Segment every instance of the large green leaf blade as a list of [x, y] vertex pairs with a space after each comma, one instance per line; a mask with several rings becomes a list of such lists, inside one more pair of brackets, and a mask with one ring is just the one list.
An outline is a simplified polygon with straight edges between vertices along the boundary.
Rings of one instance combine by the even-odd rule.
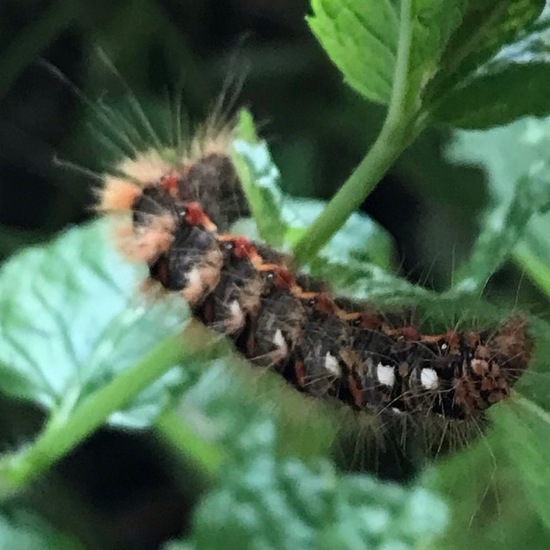
[[550, 33], [547, 20], [546, 25], [535, 33], [531, 33], [522, 39], [506, 46], [491, 60], [479, 68], [471, 77], [464, 80], [446, 95], [434, 114], [438, 120], [460, 128], [484, 128], [505, 124], [526, 115], [545, 116], [550, 114], [550, 96], [547, 92], [547, 84], [550, 78]]
[[[122, 370], [138, 362], [161, 340], [182, 330], [188, 315], [186, 304], [178, 298], [153, 301], [140, 294], [139, 285], [146, 273], [144, 269], [126, 264], [112, 247], [112, 229], [109, 223], [102, 221], [68, 231], [46, 246], [27, 250], [8, 261], [0, 272], [0, 370], [2, 374], [1, 391], [12, 396], [34, 402], [54, 413], [61, 410], [66, 414], [82, 399], [111, 380]], [[174, 369], [140, 396], [126, 413], [112, 417], [111, 421], [128, 425], [143, 425], [151, 421], [166, 403], [170, 393], [180, 385], [183, 375], [180, 369]]]
[[378, 482], [367, 476], [339, 476], [325, 461], [311, 467], [296, 460], [276, 461], [265, 455], [253, 461], [245, 468], [232, 471], [221, 487], [204, 500], [196, 516], [194, 534], [199, 548], [219, 548], [222, 542], [225, 548], [323, 548], [380, 548], [391, 547], [412, 549], [440, 532], [448, 519], [444, 505], [432, 495], [420, 489], [410, 490]]
[[414, 549], [442, 531], [447, 521], [447, 510], [444, 504], [433, 495], [418, 487], [407, 489], [377, 481], [366, 475], [339, 475], [328, 461], [319, 459], [306, 462], [293, 458], [279, 458], [277, 451], [277, 431], [273, 419], [266, 410], [242, 430], [239, 436], [241, 451], [226, 469], [218, 485], [201, 503], [194, 518], [192, 538], [193, 547], [202, 548], [293, 548], [394, 548]]

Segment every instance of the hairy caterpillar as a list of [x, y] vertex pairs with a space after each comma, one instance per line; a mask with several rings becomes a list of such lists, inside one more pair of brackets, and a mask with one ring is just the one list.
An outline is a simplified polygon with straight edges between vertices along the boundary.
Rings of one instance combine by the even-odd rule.
[[419, 418], [432, 416], [451, 422], [481, 420], [488, 408], [508, 397], [514, 385], [531, 361], [532, 345], [525, 318], [516, 313], [496, 325], [480, 330], [449, 331], [439, 334], [425, 334], [413, 325], [405, 326], [368, 306], [331, 295], [325, 284], [293, 271], [288, 257], [270, 247], [227, 232], [229, 227], [247, 208], [230, 156], [231, 132], [227, 128], [218, 132], [205, 132], [177, 162], [168, 162], [155, 152], [149, 152], [122, 163], [117, 171], [121, 176], [107, 176], [99, 197], [98, 210], [103, 213], [126, 212], [125, 224], [118, 230], [122, 249], [127, 258], [148, 264], [151, 279], [167, 291], [179, 293], [190, 305], [196, 317], [212, 328], [232, 338], [240, 351], [256, 365], [271, 368], [299, 390], [315, 397], [329, 398], [356, 410]]

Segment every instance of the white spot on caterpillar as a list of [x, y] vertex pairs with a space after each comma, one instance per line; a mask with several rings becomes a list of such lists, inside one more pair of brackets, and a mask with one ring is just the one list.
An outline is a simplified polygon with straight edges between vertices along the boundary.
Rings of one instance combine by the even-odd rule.
[[395, 377], [394, 368], [388, 365], [383, 365], [382, 363], [378, 363], [377, 368], [377, 377], [380, 384], [387, 386], [392, 387], [395, 381]]
[[273, 342], [277, 347], [281, 353], [283, 357], [287, 355], [288, 353], [288, 347], [283, 335], [280, 329], [278, 329], [275, 334], [273, 340]]
[[182, 294], [191, 306], [195, 304], [201, 297], [203, 292], [203, 286], [202, 281], [201, 272], [196, 266], [189, 271], [187, 275], [187, 286], [183, 289]]
[[439, 384], [438, 380], [438, 376], [435, 370], [431, 368], [424, 368], [421, 372], [421, 378], [420, 376], [421, 383], [423, 387], [429, 390], [434, 390], [438, 388]]
[[337, 358], [330, 354], [328, 351], [325, 356], [325, 360], [324, 365], [327, 370], [332, 374], [336, 376], [341, 376], [341, 369], [339, 364]]
[[226, 330], [230, 335], [243, 327], [245, 322], [245, 318], [242, 310], [237, 300], [233, 300], [229, 306], [229, 316], [226, 322]]
[[187, 276], [188, 285], [186, 285], [190, 288], [197, 286], [199, 286], [202, 288], [201, 274], [200, 270], [196, 267], [193, 267]]

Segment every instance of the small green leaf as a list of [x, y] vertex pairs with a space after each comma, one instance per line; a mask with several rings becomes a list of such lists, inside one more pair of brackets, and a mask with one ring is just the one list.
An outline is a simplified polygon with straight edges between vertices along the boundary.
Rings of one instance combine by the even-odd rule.
[[258, 141], [252, 117], [248, 111], [241, 110], [236, 135], [233, 145], [232, 159], [261, 238], [273, 246], [281, 246], [286, 227], [279, 214], [282, 201], [282, 193], [279, 186], [280, 174], [271, 157], [267, 144], [263, 141]]
[[80, 544], [68, 537], [56, 532], [42, 521], [37, 518], [25, 513], [19, 512], [8, 515], [0, 515], [0, 548], [7, 550], [61, 550], [78, 550], [83, 548]]
[[[450, 153], [453, 160], [466, 164], [481, 164], [486, 169], [489, 187], [493, 197], [493, 203], [485, 216], [479, 244], [483, 250], [472, 258], [473, 263], [468, 267], [469, 275], [485, 280], [493, 268], [486, 262], [493, 263], [495, 269], [510, 251], [514, 261], [529, 274], [535, 283], [550, 296], [550, 245], [546, 237], [550, 232], [550, 213], [545, 212], [550, 192], [549, 168], [550, 132], [550, 120], [523, 119], [506, 126], [483, 132], [457, 132]], [[487, 238], [498, 233], [498, 245], [493, 247]], [[482, 259], [480, 253], [489, 254]], [[481, 258], [480, 264], [475, 258]]]
[[550, 96], [547, 92], [547, 83], [550, 78], [550, 35], [547, 21], [545, 26], [521, 39], [502, 48], [495, 57], [478, 69], [473, 75], [457, 85], [450, 93], [446, 94], [441, 103], [434, 113], [436, 119], [456, 127], [469, 128], [482, 128], [505, 124], [525, 115], [544, 116], [550, 114]]
[[[28, 249], [7, 262], [0, 271], [0, 368], [1, 376], [0, 391], [39, 404], [58, 416], [66, 417], [82, 399], [110, 381], [120, 372], [136, 363], [165, 338], [182, 330], [188, 315], [186, 304], [181, 300], [161, 300], [154, 303], [140, 295], [139, 284], [145, 275], [144, 270], [125, 264], [111, 246], [110, 225], [103, 221], [68, 231], [45, 247]], [[171, 392], [176, 390], [182, 382], [182, 369], [174, 369], [148, 388], [124, 413], [120, 412], [110, 418], [111, 423], [142, 427], [151, 422], [167, 403]]]

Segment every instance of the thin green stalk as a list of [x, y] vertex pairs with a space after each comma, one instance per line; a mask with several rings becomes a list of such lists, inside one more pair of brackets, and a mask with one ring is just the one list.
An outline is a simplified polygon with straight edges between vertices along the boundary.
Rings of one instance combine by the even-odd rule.
[[398, 49], [391, 96], [386, 119], [379, 135], [368, 153], [323, 211], [311, 225], [306, 235], [299, 241], [294, 249], [294, 255], [299, 263], [308, 263], [317, 253], [344, 224], [353, 212], [357, 210], [366, 197], [375, 187], [413, 137], [422, 129], [421, 125], [410, 125], [416, 114], [409, 106], [408, 93], [409, 56], [412, 37], [412, 15], [411, 0], [402, 0], [401, 4]]
[[4, 456], [0, 461], [0, 478], [4, 495], [12, 493], [23, 488], [40, 474], [73, 449], [103, 424], [112, 413], [122, 408], [157, 379], [184, 359], [205, 348], [215, 345], [215, 338], [204, 326], [191, 321], [183, 333], [166, 339], [138, 364], [122, 372], [108, 384], [87, 397], [64, 422], [53, 416], [43, 431], [34, 442], [22, 451]]

